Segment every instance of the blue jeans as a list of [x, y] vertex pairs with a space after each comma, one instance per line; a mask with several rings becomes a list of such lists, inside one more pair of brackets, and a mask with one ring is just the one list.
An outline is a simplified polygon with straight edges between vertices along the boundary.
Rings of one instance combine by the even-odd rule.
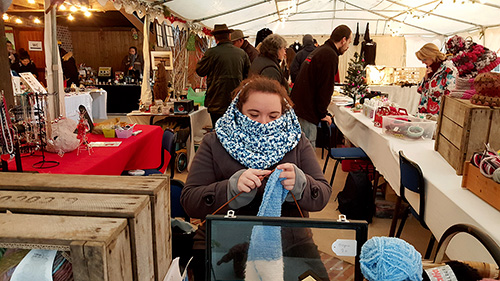
[[309, 123], [311, 122], [307, 121], [306, 120], [299, 117], [298, 119], [301, 126], [302, 131], [310, 142], [314, 150], [315, 146], [316, 148], [317, 130], [317, 124]]

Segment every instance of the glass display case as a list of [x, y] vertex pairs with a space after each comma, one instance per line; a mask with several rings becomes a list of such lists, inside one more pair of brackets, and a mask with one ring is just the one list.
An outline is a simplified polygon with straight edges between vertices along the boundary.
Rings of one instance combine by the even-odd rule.
[[367, 239], [367, 228], [368, 224], [364, 221], [331, 220], [304, 218], [297, 218], [211, 215], [207, 217], [207, 280], [279, 280], [333, 280], [341, 276], [354, 276], [355, 281], [363, 280], [359, 265], [359, 256], [362, 246]]

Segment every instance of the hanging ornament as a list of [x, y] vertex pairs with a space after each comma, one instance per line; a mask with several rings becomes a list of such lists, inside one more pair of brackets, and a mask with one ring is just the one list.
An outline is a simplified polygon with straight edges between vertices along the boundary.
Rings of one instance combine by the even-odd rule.
[[166, 6], [163, 6], [163, 14], [165, 18], [167, 18], [171, 16], [171, 12], [170, 11]]
[[141, 19], [146, 15], [146, 6], [142, 3], [138, 5], [140, 6], [139, 7], [136, 12], [137, 12], [138, 17]]
[[114, 6], [116, 10], [120, 10], [122, 7], [122, 1], [120, 0], [114, 0], [113, 3]]
[[98, 0], [98, 3], [103, 7], [106, 5], [107, 1], [108, 0]]
[[139, 35], [136, 29], [134, 28], [131, 29], [132, 35], [132, 37], [134, 40], [138, 40], [139, 39]]

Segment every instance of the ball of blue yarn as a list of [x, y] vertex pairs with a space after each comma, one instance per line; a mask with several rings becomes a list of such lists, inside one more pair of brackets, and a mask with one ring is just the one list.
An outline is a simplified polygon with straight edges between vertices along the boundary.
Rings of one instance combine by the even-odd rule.
[[360, 257], [360, 262], [361, 270], [365, 278], [370, 281], [422, 281], [422, 258], [420, 253], [410, 244], [398, 238], [386, 237], [373, 237], [366, 242], [362, 247]]

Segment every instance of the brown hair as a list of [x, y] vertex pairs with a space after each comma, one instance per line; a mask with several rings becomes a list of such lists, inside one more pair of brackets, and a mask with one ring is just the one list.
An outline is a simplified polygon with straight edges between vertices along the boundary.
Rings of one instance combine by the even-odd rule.
[[431, 43], [426, 43], [420, 50], [415, 53], [418, 59], [421, 60], [426, 59], [424, 58], [432, 59], [433, 62], [440, 62], [445, 60], [447, 56], [443, 53], [441, 53], [439, 49], [435, 44]]
[[335, 43], [339, 42], [345, 37], [347, 41], [349, 39], [352, 33], [352, 32], [348, 26], [344, 25], [338, 25], [333, 31], [330, 37]]
[[271, 79], [261, 76], [255, 76], [241, 82], [239, 86], [232, 92], [233, 98], [239, 93], [239, 99], [236, 105], [241, 112], [243, 104], [247, 101], [249, 96], [254, 92], [260, 92], [272, 94], [275, 94], [281, 97], [281, 109], [283, 114], [289, 109], [293, 107], [293, 103], [288, 95], [286, 90], [280, 83], [275, 80]]
[[281, 36], [277, 34], [272, 34], [268, 36], [261, 42], [262, 44], [259, 51], [263, 55], [267, 57], [272, 58], [278, 59], [278, 51], [282, 48], [286, 48], [287, 43], [285, 39]]

